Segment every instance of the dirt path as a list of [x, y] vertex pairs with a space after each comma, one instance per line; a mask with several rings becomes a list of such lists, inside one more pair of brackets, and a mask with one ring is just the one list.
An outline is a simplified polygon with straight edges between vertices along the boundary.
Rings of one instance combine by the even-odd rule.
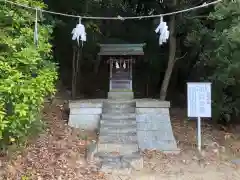
[[174, 134], [178, 143], [178, 147], [181, 149], [181, 153], [177, 155], [167, 155], [154, 151], [145, 151], [144, 154], [145, 160], [144, 169], [140, 172], [134, 172], [131, 177], [115, 177], [115, 180], [124, 180], [122, 179], [131, 180], [240, 180], [240, 159], [239, 161], [239, 165], [233, 164], [231, 160], [240, 158], [239, 148], [240, 150], [240, 135], [225, 132], [214, 129], [208, 124], [204, 123], [202, 130], [202, 138], [204, 147], [201, 156], [196, 149], [196, 123], [194, 120], [188, 121], [185, 114], [186, 110], [178, 109], [172, 109], [171, 117]]
[[199, 158], [198, 153], [192, 150], [185, 151], [178, 155], [165, 155], [161, 153], [157, 152], [147, 152], [145, 156], [145, 162], [144, 169], [139, 172], [134, 172], [130, 177], [126, 176], [121, 176], [117, 179], [115, 176], [115, 180], [131, 178], [127, 180], [240, 180], [240, 172], [238, 168], [233, 164], [231, 162], [220, 160], [218, 158], [214, 153], [206, 152], [204, 158]]
[[[52, 105], [45, 108], [44, 113], [48, 128], [38, 139], [27, 146], [23, 153], [17, 155], [10, 161], [1, 161], [0, 166], [3, 170], [0, 170], [0, 180], [29, 180], [102, 180], [106, 179], [111, 180], [197, 180], [240, 180], [240, 169], [230, 161], [239, 155], [233, 151], [239, 147], [239, 139], [226, 138], [226, 133], [213, 130], [209, 127], [205, 127], [203, 133], [203, 139], [205, 146], [203, 157], [200, 157], [195, 150], [194, 144], [196, 141], [194, 124], [183, 122], [184, 117], [178, 112], [172, 114], [172, 122], [174, 131], [180, 147], [183, 151], [178, 155], [165, 155], [159, 152], [153, 151], [147, 151], [143, 152], [145, 159], [144, 169], [138, 172], [133, 172], [132, 176], [123, 176], [107, 177], [103, 174], [97, 172], [97, 167], [93, 164], [89, 164], [85, 161], [86, 145], [86, 138], [88, 143], [92, 142], [96, 140], [96, 136], [93, 132], [77, 131], [67, 126], [65, 118], [62, 113], [61, 106]], [[225, 139], [221, 143], [218, 139]], [[227, 146], [231, 144], [231, 148]]]
[[61, 106], [52, 105], [52, 106], [45, 108], [44, 113], [45, 119], [47, 123], [47, 129], [45, 133], [41, 134], [37, 141], [32, 144], [28, 147], [25, 150], [21, 155], [17, 155], [13, 161], [1, 164], [5, 166], [5, 174], [4, 180], [71, 180], [92, 180], [101, 178], [96, 171], [96, 166], [87, 164], [85, 160], [85, 140], [82, 140], [87, 137], [89, 141], [96, 138], [95, 133], [83, 132], [79, 132], [70, 128], [62, 118]]

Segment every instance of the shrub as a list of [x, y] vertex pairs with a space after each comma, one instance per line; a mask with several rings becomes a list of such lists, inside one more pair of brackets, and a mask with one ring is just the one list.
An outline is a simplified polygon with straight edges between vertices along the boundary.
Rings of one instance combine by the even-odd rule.
[[[40, 118], [40, 113], [45, 97], [46, 96], [55, 92], [54, 84], [57, 78], [56, 64], [52, 60], [51, 46], [49, 42], [52, 31], [52, 27], [48, 25], [38, 23], [38, 30], [39, 42], [37, 48], [34, 43], [34, 30], [35, 12], [7, 4], [1, 3], [0, 6], [0, 142], [1, 148], [6, 147], [9, 143], [18, 142], [29, 133], [29, 131], [32, 127]], [[42, 2], [34, 0], [16, 0], [16, 2], [25, 4], [31, 6], [35, 6], [43, 8], [45, 6]]]

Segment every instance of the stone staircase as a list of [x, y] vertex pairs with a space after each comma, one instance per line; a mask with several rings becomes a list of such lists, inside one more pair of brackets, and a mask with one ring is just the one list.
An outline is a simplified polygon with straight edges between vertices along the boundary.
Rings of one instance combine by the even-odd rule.
[[97, 148], [97, 152], [94, 156], [100, 164], [100, 171], [107, 173], [114, 173], [123, 174], [130, 173], [134, 169], [141, 169], [143, 165], [143, 160], [140, 155], [137, 138], [137, 127], [135, 110], [136, 104], [135, 100], [119, 99], [109, 99], [103, 103], [103, 108], [102, 117], [100, 123], [100, 130], [98, 143]]

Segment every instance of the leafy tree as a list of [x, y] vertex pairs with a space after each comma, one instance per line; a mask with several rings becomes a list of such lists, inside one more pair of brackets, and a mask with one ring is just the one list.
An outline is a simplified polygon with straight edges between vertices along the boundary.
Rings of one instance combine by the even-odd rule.
[[228, 122], [235, 119], [239, 115], [240, 105], [239, 91], [240, 89], [240, 63], [239, 59], [240, 55], [240, 24], [239, 20], [240, 16], [240, 0], [224, 0], [223, 2], [216, 5], [214, 11], [208, 16], [208, 23], [202, 24], [204, 23], [199, 24], [199, 29], [194, 30], [188, 34], [187, 41], [188, 46], [194, 47], [198, 47], [198, 56], [197, 67], [201, 72], [200, 76], [205, 80], [211, 81], [213, 84], [213, 117], [217, 120]]
[[[34, 30], [35, 12], [7, 4], [1, 3], [0, 6], [0, 142], [1, 148], [14, 141], [19, 142], [23, 137], [27, 136], [30, 130], [34, 126], [35, 122], [40, 120], [40, 111], [46, 96], [55, 92], [54, 84], [57, 77], [56, 68], [56, 64], [52, 62], [51, 47], [49, 43], [52, 27], [48, 25], [43, 25], [44, 19], [39, 16], [38, 32], [39, 40], [37, 48], [33, 42]], [[16, 0], [16, 2], [32, 6], [44, 8], [46, 6], [41, 1], [33, 0]]]
[[[109, 41], [117, 43], [116, 39], [122, 42], [135, 43], [142, 42], [146, 42], [145, 55], [149, 67], [143, 66], [146, 70], [146, 81], [151, 81], [150, 86], [158, 91], [162, 83], [161, 100], [165, 99], [169, 91], [168, 85], [170, 84], [176, 95], [176, 90], [183, 89], [186, 87], [186, 81], [197, 81], [204, 80], [213, 82], [213, 117], [216, 119], [229, 120], [234, 118], [240, 109], [238, 97], [239, 84], [238, 77], [239, 77], [237, 69], [239, 68], [238, 60], [239, 34], [239, 25], [238, 21], [239, 15], [239, 0], [224, 0], [222, 3], [193, 11], [187, 12], [173, 16], [163, 18], [167, 22], [170, 28], [171, 36], [169, 42], [169, 47], [166, 43], [164, 46], [159, 47], [154, 29], [159, 21], [159, 19], [151, 19], [136, 21], [111, 21], [105, 20], [99, 21], [83, 20], [87, 28], [88, 41], [84, 48], [83, 60], [85, 59], [94, 61], [94, 56], [97, 51], [96, 44], [99, 42], [103, 43]], [[49, 0], [50, 7], [55, 11], [76, 14], [82, 14], [94, 16], [115, 16], [119, 15], [124, 16], [147, 15], [152, 13], [157, 14], [169, 12], [199, 5], [205, 2], [204, 0], [186, 0], [176, 1], [174, 0], [161, 2], [154, 0], [145, 1], [141, 0], [127, 0], [89, 1], [85, 0], [68, 2], [61, 0], [57, 3], [54, 1]], [[70, 32], [75, 25], [77, 20], [72, 20], [61, 17], [62, 23], [59, 27], [61, 27], [61, 32], [57, 33], [56, 44], [58, 50], [57, 53], [62, 62], [67, 62], [71, 56], [71, 38], [62, 34]], [[63, 42], [63, 37], [66, 37], [63, 48], [64, 50], [60, 49]], [[95, 62], [87, 61], [83, 62], [87, 64], [96, 64]], [[142, 85], [144, 83], [141, 78], [136, 76], [136, 81], [138, 77]], [[164, 72], [168, 65], [170, 69]], [[66, 53], [66, 45], [69, 49]], [[167, 73], [164, 79], [164, 73]], [[118, 30], [121, 26], [121, 31]], [[174, 101], [174, 99], [169, 100]]]

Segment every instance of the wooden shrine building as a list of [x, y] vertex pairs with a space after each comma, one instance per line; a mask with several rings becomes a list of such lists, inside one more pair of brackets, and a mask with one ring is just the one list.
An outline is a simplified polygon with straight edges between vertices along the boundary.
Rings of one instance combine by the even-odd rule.
[[[133, 65], [136, 61], [139, 56], [144, 56], [143, 46], [144, 48], [145, 44], [143, 43], [141, 44], [99, 44], [100, 48], [98, 55], [98, 61], [105, 60], [109, 65], [109, 92], [123, 92], [128, 93], [133, 95], [133, 82], [132, 75]], [[80, 65], [82, 53], [82, 47], [75, 47], [73, 51], [73, 61], [72, 63], [73, 67], [72, 72], [73, 70], [72, 77], [72, 99], [76, 99], [77, 85], [79, 81], [80, 74]]]
[[145, 44], [100, 44], [100, 51], [98, 54], [100, 61], [104, 55], [107, 60], [108, 65], [109, 63], [109, 92], [118, 92], [125, 91], [132, 92], [133, 88], [132, 81], [133, 81], [132, 76], [133, 63], [135, 63], [137, 58], [137, 57], [145, 55], [144, 54], [143, 48]]

